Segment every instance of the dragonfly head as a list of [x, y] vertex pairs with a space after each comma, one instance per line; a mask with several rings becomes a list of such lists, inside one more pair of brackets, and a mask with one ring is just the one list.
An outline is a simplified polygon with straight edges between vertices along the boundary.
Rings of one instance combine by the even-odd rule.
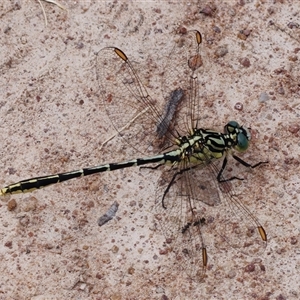
[[251, 138], [251, 134], [250, 134], [249, 130], [241, 126], [235, 121], [232, 121], [228, 122], [224, 129], [226, 131], [224, 132], [228, 134], [236, 141], [236, 145], [234, 147], [237, 151], [242, 152], [246, 151], [249, 145], [249, 142]]

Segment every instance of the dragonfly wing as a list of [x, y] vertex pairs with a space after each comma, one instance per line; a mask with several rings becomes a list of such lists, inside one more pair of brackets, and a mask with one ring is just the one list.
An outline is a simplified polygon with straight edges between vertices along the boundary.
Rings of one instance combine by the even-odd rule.
[[179, 264], [186, 272], [190, 278], [199, 281], [203, 279], [207, 262], [206, 249], [202, 234], [202, 229], [204, 220], [200, 212], [194, 209], [195, 205], [193, 194], [193, 189], [189, 189], [187, 194], [186, 184], [189, 182], [190, 177], [188, 172], [176, 175], [179, 171], [175, 170], [170, 170], [163, 173], [158, 183], [156, 194], [155, 213], [155, 217], [159, 224], [165, 236], [167, 245], [171, 248]]
[[132, 64], [124, 52], [117, 48], [109, 47], [99, 51], [96, 58], [96, 67], [97, 77], [100, 89], [100, 93], [102, 104], [108, 115], [114, 128], [119, 134], [135, 151], [135, 153], [140, 153], [144, 155], [153, 153], [153, 144], [155, 140], [155, 134], [157, 123], [161, 118], [159, 104], [151, 98], [138, 75]]

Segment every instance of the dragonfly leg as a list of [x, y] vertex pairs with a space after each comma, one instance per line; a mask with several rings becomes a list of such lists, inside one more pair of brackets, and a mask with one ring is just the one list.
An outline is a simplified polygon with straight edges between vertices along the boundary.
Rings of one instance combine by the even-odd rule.
[[259, 165], [266, 164], [269, 162], [267, 161], [263, 162], [259, 162], [253, 165], [250, 164], [246, 162], [237, 156], [236, 155], [232, 155], [234, 159], [238, 161], [238, 162], [246, 167], [253, 168], [251, 169], [258, 167]]
[[[224, 171], [227, 164], [227, 157], [225, 157], [223, 161], [222, 166], [217, 176], [218, 183], [219, 182], [225, 182], [233, 180], [243, 180], [243, 178], [241, 178], [234, 176], [227, 179], [221, 179], [222, 177], [223, 171]], [[246, 162], [237, 156], [236, 155], [232, 155], [234, 159], [244, 166], [250, 168], [255, 168], [263, 164], [269, 163], [267, 162], [269, 161], [263, 162], [259, 162], [253, 165], [250, 164]]]

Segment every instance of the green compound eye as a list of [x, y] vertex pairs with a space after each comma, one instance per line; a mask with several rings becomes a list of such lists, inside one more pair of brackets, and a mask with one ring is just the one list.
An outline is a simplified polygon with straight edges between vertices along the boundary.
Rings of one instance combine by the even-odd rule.
[[242, 127], [241, 129], [242, 131], [237, 134], [237, 144], [236, 148], [239, 152], [243, 152], [243, 151], [247, 150], [248, 146], [249, 146], [249, 142], [248, 138], [246, 134], [247, 133]]
[[230, 123], [229, 121], [225, 127], [225, 131], [227, 134], [231, 134], [237, 131], [235, 130], [240, 128], [240, 125], [235, 121], [230, 121]]
[[240, 152], [246, 151], [249, 145], [250, 135], [250, 134], [247, 129], [246, 129], [241, 126], [235, 121], [230, 121], [225, 127], [225, 132], [228, 134], [236, 135], [236, 139], [237, 143], [235, 147], [236, 150]]
[[235, 121], [230, 121], [227, 125], [228, 127], [232, 129], [232, 131], [236, 128], [240, 128], [240, 125]]

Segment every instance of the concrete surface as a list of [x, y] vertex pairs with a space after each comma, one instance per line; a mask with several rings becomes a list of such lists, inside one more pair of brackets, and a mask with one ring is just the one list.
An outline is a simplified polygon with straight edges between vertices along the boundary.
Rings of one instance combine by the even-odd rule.
[[[253, 138], [251, 148], [243, 157], [247, 162], [269, 160], [269, 164], [250, 173], [241, 173], [247, 179], [237, 185], [250, 210], [254, 212], [267, 232], [269, 240], [266, 250], [259, 256], [249, 257], [227, 246], [208, 248], [209, 261], [204, 282], [198, 283], [191, 281], [180, 271], [172, 255], [162, 255], [163, 237], [154, 224], [152, 209], [156, 185], [160, 172], [134, 168], [71, 181], [28, 194], [3, 197], [0, 203], [0, 299], [278, 299], [300, 299], [300, 204], [299, 200], [300, 126], [300, 2], [296, 0], [274, 0], [198, 1], [190, 1], [184, 4], [179, 1], [60, 1], [66, 11], [51, 3], [43, 2], [48, 21], [47, 28], [38, 0], [5, 0], [0, 3], [0, 57], [1, 169], [0, 186], [35, 176], [49, 174], [119, 160], [117, 151], [119, 140], [115, 139], [99, 151], [102, 142], [114, 133], [105, 112], [100, 109], [97, 82], [95, 72], [95, 53], [105, 46], [114, 45], [125, 51], [135, 61], [151, 70], [148, 75], [152, 82], [148, 88], [151, 95], [161, 99], [161, 74], [157, 74], [156, 65], [162, 63], [183, 28], [200, 30], [204, 38], [202, 47], [205, 73], [202, 95], [206, 96], [201, 126], [221, 130], [226, 122], [232, 119], [251, 127]], [[102, 227], [97, 226], [97, 220], [115, 200], [120, 204], [116, 217]], [[16, 201], [16, 208], [10, 207], [12, 199]], [[229, 51], [222, 57], [224, 46]]]

